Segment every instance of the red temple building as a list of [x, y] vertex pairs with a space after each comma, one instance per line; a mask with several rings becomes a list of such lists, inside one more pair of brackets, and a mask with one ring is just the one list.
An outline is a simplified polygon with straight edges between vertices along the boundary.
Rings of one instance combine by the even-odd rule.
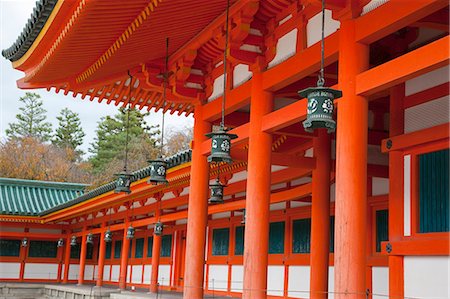
[[[125, 1], [75, 0], [41, 0], [15, 43], [1, 54], [25, 75], [17, 83], [21, 89], [44, 88], [85, 100], [123, 107], [129, 105], [143, 110], [195, 116], [192, 149], [167, 158], [167, 185], [149, 185], [150, 166], [132, 173], [131, 194], [115, 193], [116, 181], [87, 192], [81, 184], [0, 179], [0, 281], [5, 282], [93, 285], [125, 290], [134, 287], [153, 292], [164, 290], [182, 294], [184, 299], [198, 299], [212, 295], [250, 299], [273, 298], [450, 298], [449, 215], [449, 2], [441, 0], [327, 0], [325, 5], [324, 76], [327, 86], [343, 91], [341, 98], [334, 100], [336, 131], [328, 135], [325, 129], [305, 130], [302, 123], [307, 118], [307, 100], [298, 95], [298, 91], [316, 85], [321, 63], [321, 0], [235, 0], [230, 3], [228, 33], [226, 0], [129, 0]], [[238, 137], [232, 141], [231, 156], [234, 162], [220, 167], [221, 181], [224, 185], [224, 204], [209, 205], [209, 184], [213, 183], [220, 169], [206, 160], [211, 151], [211, 141], [206, 135], [221, 123], [222, 103], [227, 127]], [[163, 101], [163, 79], [166, 37], [170, 39], [168, 62], [167, 102]], [[163, 223], [163, 235], [154, 234], [155, 223]], [[226, 47], [227, 80], [224, 87], [224, 51]], [[106, 232], [112, 232], [112, 242], [104, 242]], [[130, 226], [136, 231], [133, 238], [126, 237]]]

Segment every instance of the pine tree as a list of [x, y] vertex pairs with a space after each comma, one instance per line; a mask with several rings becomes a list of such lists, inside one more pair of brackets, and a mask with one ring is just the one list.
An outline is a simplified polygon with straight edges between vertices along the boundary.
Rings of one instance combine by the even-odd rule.
[[59, 124], [54, 136], [53, 143], [58, 146], [64, 148], [69, 148], [81, 155], [83, 153], [76, 148], [82, 145], [85, 134], [82, 129], [79, 114], [72, 111], [65, 107], [60, 113], [60, 114], [57, 118]]
[[6, 129], [6, 135], [11, 139], [20, 139], [26, 137], [31, 137], [44, 142], [50, 140], [51, 136], [51, 123], [45, 121], [47, 117], [46, 114], [47, 111], [43, 108], [43, 103], [38, 94], [28, 92], [18, 100], [26, 106], [18, 108], [22, 112], [16, 115], [17, 122], [9, 124], [9, 129]]
[[[118, 171], [110, 165], [120, 164], [122, 169], [125, 154], [126, 132], [127, 114], [127, 110], [123, 108], [113, 117], [108, 116], [101, 119], [96, 130], [96, 136], [89, 151], [93, 154], [90, 159], [94, 173], [111, 176], [114, 174], [109, 171]], [[146, 158], [154, 158], [154, 152], [156, 148], [156, 142], [155, 135], [159, 133], [154, 127], [148, 125], [144, 119], [147, 114], [143, 114], [135, 109], [130, 109], [129, 122], [129, 152], [128, 161], [130, 162], [128, 169], [131, 170], [144, 166]], [[137, 153], [140, 157], [133, 155], [134, 147], [138, 148]]]

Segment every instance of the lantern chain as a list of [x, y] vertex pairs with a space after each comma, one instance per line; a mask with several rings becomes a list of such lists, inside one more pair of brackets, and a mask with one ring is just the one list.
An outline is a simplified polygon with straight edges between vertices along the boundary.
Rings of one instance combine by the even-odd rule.
[[161, 139], [160, 155], [161, 159], [163, 157], [164, 137], [165, 116], [166, 107], [166, 91], [168, 80], [169, 75], [168, 70], [169, 48], [169, 39], [167, 36], [166, 41], [166, 50], [165, 63], [163, 77], [163, 103], [162, 108], [163, 106], [162, 118]]
[[324, 61], [325, 57], [324, 52], [325, 45], [324, 47], [325, 39], [324, 33], [325, 23], [325, 0], [322, 0], [322, 15], [321, 42], [321, 67], [319, 76], [318, 81], [317, 83], [318, 87], [322, 87], [325, 85], [324, 72]]
[[129, 87], [128, 104], [127, 112], [126, 129], [126, 135], [125, 152], [125, 156], [124, 171], [127, 172], [128, 155], [128, 151], [129, 133], [129, 117], [131, 106], [131, 97], [132, 81], [132, 77], [129, 71], [128, 70], [128, 74], [130, 79]]
[[224, 122], [225, 114], [226, 90], [227, 78], [227, 52], [228, 48], [229, 30], [229, 10], [230, 2], [231, 1], [227, 0], [226, 15], [225, 41], [224, 53], [223, 64], [224, 73], [223, 82], [223, 92], [222, 101], [221, 122], [221, 127], [224, 128], [225, 126], [225, 120]]

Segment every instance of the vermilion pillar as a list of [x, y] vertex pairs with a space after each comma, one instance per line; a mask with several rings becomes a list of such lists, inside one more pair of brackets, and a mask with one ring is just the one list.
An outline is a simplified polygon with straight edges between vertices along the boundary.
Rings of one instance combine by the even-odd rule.
[[248, 162], [245, 235], [244, 246], [244, 283], [243, 298], [248, 299], [266, 299], [267, 279], [268, 253], [269, 231], [270, 185], [271, 179], [271, 158], [272, 136], [262, 131], [262, 117], [273, 110], [273, 94], [262, 89], [262, 74], [255, 71], [252, 80], [250, 115], [249, 145]]
[[204, 135], [211, 131], [211, 124], [203, 120], [203, 107], [199, 105], [195, 107], [194, 116], [194, 138], [192, 152], [192, 156], [188, 213], [185, 267], [184, 284], [184, 299], [199, 299], [203, 298], [203, 282], [204, 274], [206, 233], [207, 217], [208, 188], [209, 178], [209, 167], [206, 156], [202, 155], [201, 144], [208, 138]]
[[161, 236], [158, 236], [154, 234], [153, 237], [152, 258], [152, 268], [151, 277], [150, 292], [154, 293], [158, 292], [158, 280], [159, 266], [160, 260], [161, 240]]
[[129, 225], [130, 224], [126, 223], [123, 234], [122, 248], [121, 255], [120, 273], [119, 278], [119, 288], [122, 289], [126, 289], [126, 285], [128, 265], [128, 259], [130, 247], [130, 240], [126, 238], [127, 233], [127, 229]]
[[83, 231], [82, 238], [80, 255], [79, 268], [78, 285], [82, 285], [84, 281], [85, 263], [86, 259], [87, 247], [87, 237], [84, 233], [84, 229]]
[[316, 159], [316, 167], [312, 173], [312, 195], [311, 226], [310, 281], [310, 298], [324, 299], [328, 298], [328, 270], [329, 266], [330, 204], [330, 177], [331, 155], [331, 140], [330, 136], [325, 129], [318, 129], [318, 137], [314, 138], [313, 142], [314, 150], [314, 155]]
[[99, 242], [100, 242], [98, 258], [98, 265], [96, 286], [100, 288], [103, 284], [103, 279], [104, 267], [106, 248], [106, 242], [104, 241], [105, 235], [105, 224], [103, 224]]
[[339, 87], [343, 93], [343, 98], [339, 100], [337, 119], [336, 172], [335, 238], [335, 252], [334, 256], [335, 270], [335, 298], [361, 298], [365, 292], [366, 247], [367, 167], [368, 112], [368, 103], [366, 98], [355, 94], [355, 78], [357, 74], [367, 69], [369, 60], [369, 49], [367, 45], [360, 44], [355, 42], [355, 25], [352, 19], [341, 21], [339, 56]]
[[67, 284], [68, 282], [69, 271], [70, 263], [70, 255], [71, 249], [70, 242], [71, 238], [70, 235], [67, 235], [65, 243], [64, 262], [64, 269], [63, 280], [63, 284]]
[[[390, 182], [389, 187], [389, 241], [396, 241], [403, 237], [403, 220], [404, 216], [403, 203], [403, 164], [403, 153], [399, 151], [389, 152], [389, 178]], [[390, 116], [389, 129], [391, 137], [400, 135], [404, 133], [404, 113], [403, 104], [405, 93], [404, 84], [392, 87], [390, 97]], [[404, 279], [403, 256], [390, 256], [388, 257], [389, 265], [389, 295], [393, 298], [404, 298]]]

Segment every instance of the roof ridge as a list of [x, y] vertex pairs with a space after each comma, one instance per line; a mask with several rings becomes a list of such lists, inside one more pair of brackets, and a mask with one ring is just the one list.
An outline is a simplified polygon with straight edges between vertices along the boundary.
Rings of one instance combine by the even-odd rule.
[[38, 180], [33, 180], [18, 178], [12, 178], [0, 177], [0, 185], [20, 185], [24, 186], [43, 187], [58, 187], [66, 189], [85, 189], [85, 187], [90, 186], [87, 184], [67, 182], [48, 181]]

